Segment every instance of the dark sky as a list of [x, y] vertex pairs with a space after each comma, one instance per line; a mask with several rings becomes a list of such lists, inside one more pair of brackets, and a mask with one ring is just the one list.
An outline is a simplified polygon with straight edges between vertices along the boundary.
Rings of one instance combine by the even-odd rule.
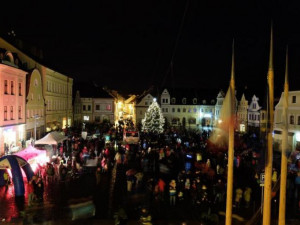
[[[142, 90], [147, 88], [151, 85], [175, 87], [225, 88], [229, 82], [231, 62], [231, 47], [233, 38], [235, 39], [236, 59], [236, 83], [238, 87], [259, 88], [265, 88], [268, 63], [270, 28], [270, 22], [272, 17], [274, 26], [274, 51], [275, 83], [276, 89], [282, 91], [285, 61], [285, 47], [289, 44], [290, 62], [289, 66], [291, 84], [293, 88], [300, 89], [300, 25], [299, 21], [300, 9], [298, 0], [237, 0], [233, 1], [215, 0], [128, 0], [121, 1], [113, 0], [82, 1], [65, 0], [61, 1], [27, 1], [7, 3], [6, 11], [2, 6], [0, 33], [4, 34], [13, 28], [17, 38], [43, 49], [44, 57], [43, 61], [51, 68], [56, 69], [72, 77], [77, 81], [89, 80], [112, 88], [132, 90]], [[173, 55], [173, 67], [169, 66]], [[186, 13], [183, 21], [185, 9]]]

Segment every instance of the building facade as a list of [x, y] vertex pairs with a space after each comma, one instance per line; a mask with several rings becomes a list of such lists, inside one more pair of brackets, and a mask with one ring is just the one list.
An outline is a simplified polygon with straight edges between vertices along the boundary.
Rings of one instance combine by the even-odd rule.
[[72, 126], [73, 109], [72, 104], [72, 93], [73, 79], [69, 77], [48, 68], [45, 68], [43, 72], [44, 72], [43, 87], [44, 85], [43, 93], [45, 98], [46, 106], [46, 131], [49, 131], [59, 129], [64, 129], [67, 127]]
[[112, 124], [114, 124], [114, 102], [113, 98], [94, 98], [92, 99], [93, 105], [93, 113], [92, 117], [94, 122], [97, 123], [101, 123], [105, 121], [109, 122]]
[[260, 127], [260, 112], [261, 108], [259, 104], [259, 98], [254, 95], [253, 96], [251, 102], [249, 105], [248, 110], [248, 126], [251, 127], [256, 128]]
[[42, 85], [42, 81], [40, 72], [36, 68], [27, 75], [26, 102], [26, 140], [29, 140], [30, 138], [37, 139], [35, 140], [42, 138], [45, 132], [45, 102], [43, 94]]
[[[146, 112], [148, 108], [152, 103], [154, 98], [151, 94], [148, 94], [137, 103], [136, 104], [136, 116], [137, 124], [141, 123], [142, 119], [144, 119], [145, 115]], [[166, 108], [162, 107], [162, 110], [166, 110], [164, 109]], [[162, 106], [162, 104], [160, 105]]]
[[[289, 91], [288, 106], [288, 146], [289, 150], [300, 150], [300, 91]], [[282, 114], [283, 112], [283, 101], [284, 93], [282, 93], [281, 97], [278, 103], [275, 107], [274, 117], [274, 142], [278, 143], [280, 148], [282, 140], [283, 118]]]
[[81, 113], [82, 117], [82, 122], [85, 123], [89, 123], [93, 122], [93, 99], [91, 98], [81, 98], [82, 114]]
[[0, 155], [7, 153], [10, 151], [16, 151], [20, 149], [25, 138], [25, 98], [26, 94], [25, 90], [26, 86], [26, 76], [27, 72], [18, 68], [18, 67], [15, 63], [15, 59], [13, 55], [10, 51], [6, 51], [0, 55], [0, 83], [1, 87], [0, 92]]
[[[32, 58], [27, 55], [17, 48], [6, 41], [0, 37], [0, 47], [8, 50], [17, 54], [18, 58], [22, 63], [22, 67], [24, 71], [30, 71], [34, 69], [37, 69], [41, 75], [42, 81], [43, 94], [45, 101], [45, 123], [46, 131], [49, 131], [57, 129], [62, 129], [66, 127], [72, 125], [73, 110], [72, 105], [72, 93], [73, 79], [65, 75], [51, 69], [41, 64]], [[35, 99], [39, 96], [34, 96]]]
[[236, 128], [238, 131], [243, 133], [247, 131], [248, 123], [248, 101], [246, 99], [244, 94], [243, 94], [240, 101], [238, 102], [237, 113], [237, 124]]
[[215, 108], [215, 100], [204, 97], [200, 94], [195, 92], [181, 91], [181, 92], [177, 90], [172, 93], [168, 90], [164, 89], [161, 95], [160, 100], [161, 109], [163, 114], [167, 121], [171, 126], [175, 126], [193, 129], [202, 128], [207, 128], [212, 127], [214, 122]]

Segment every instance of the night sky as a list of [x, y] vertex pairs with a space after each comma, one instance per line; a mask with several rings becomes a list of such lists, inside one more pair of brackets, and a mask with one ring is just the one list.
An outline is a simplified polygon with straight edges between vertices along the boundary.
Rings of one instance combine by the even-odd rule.
[[[255, 0], [232, 1], [216, 0], [138, 0], [118, 1], [114, 0], [82, 1], [63, 0], [65, 1], [31, 1], [13, 2], [2, 8], [0, 33], [4, 36], [13, 29], [17, 38], [29, 44], [34, 45], [43, 50], [43, 63], [48, 66], [74, 78], [75, 82], [88, 80], [93, 81], [101, 86], [107, 86], [111, 88], [138, 91], [146, 89], [151, 85], [155, 85], [160, 88], [166, 86], [170, 87], [225, 88], [229, 84], [231, 61], [231, 49], [233, 37], [235, 41], [236, 69], [236, 84], [239, 89], [246, 86], [250, 89], [265, 88], [268, 64], [270, 29], [270, 21], [273, 20], [274, 32], [274, 51], [275, 85], [278, 92], [282, 91], [285, 62], [285, 48], [289, 44], [289, 74], [291, 82], [291, 88], [300, 90], [300, 29], [299, 16], [300, 8], [297, 0], [275, 0], [271, 1]], [[173, 56], [173, 66], [170, 65]]]

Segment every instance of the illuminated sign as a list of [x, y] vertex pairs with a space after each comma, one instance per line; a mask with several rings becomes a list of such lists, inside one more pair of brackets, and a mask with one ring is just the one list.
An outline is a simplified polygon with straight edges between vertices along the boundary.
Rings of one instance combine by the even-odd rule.
[[300, 142], [300, 132], [297, 132], [296, 135], [296, 141], [299, 142]]

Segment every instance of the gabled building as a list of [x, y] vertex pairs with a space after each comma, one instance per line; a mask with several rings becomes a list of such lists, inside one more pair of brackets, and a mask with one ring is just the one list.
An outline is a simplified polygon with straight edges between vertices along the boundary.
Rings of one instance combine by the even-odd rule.
[[260, 125], [260, 114], [261, 106], [259, 104], [259, 98], [254, 95], [253, 96], [251, 102], [249, 105], [248, 110], [248, 126], [251, 127], [259, 127]]
[[222, 90], [218, 93], [217, 97], [217, 101], [215, 105], [214, 123], [215, 126], [218, 123], [220, 115], [221, 109], [223, 105], [223, 102], [225, 97], [225, 93]]
[[27, 76], [26, 100], [26, 141], [32, 138], [36, 140], [42, 138], [45, 132], [45, 102], [43, 94], [41, 74], [38, 69], [33, 69]]
[[248, 123], [248, 101], [246, 99], [244, 94], [243, 94], [240, 101], [239, 100], [237, 111], [237, 125], [236, 127], [239, 132], [245, 132], [247, 131]]
[[[151, 94], [147, 94], [146, 96], [142, 98], [139, 102], [136, 103], [136, 119], [138, 124], [141, 123], [142, 119], [144, 119], [145, 115], [146, 112], [148, 108], [152, 103], [154, 98]], [[163, 107], [162, 109], [164, 109]]]

